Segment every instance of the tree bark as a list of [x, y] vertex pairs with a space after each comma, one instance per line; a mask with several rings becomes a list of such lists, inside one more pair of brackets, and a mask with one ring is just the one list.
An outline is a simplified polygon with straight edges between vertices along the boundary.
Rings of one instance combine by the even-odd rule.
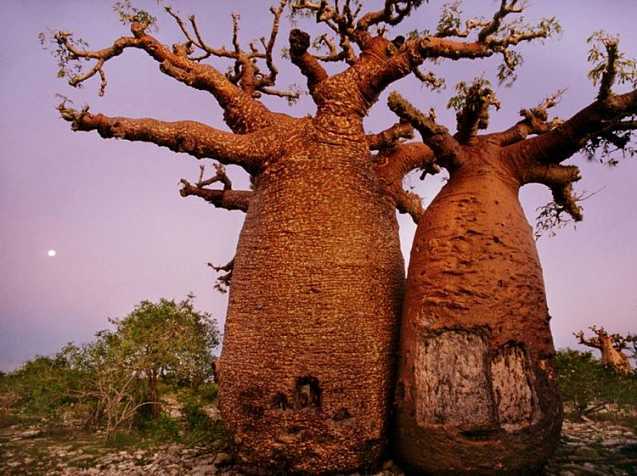
[[541, 268], [531, 230], [518, 201], [519, 180], [507, 161], [501, 160], [497, 147], [481, 145], [464, 148], [462, 164], [451, 172], [449, 181], [421, 218], [412, 249], [402, 321], [396, 404], [395, 444], [398, 457], [411, 468], [437, 474], [507, 474], [538, 470], [553, 451], [559, 440], [562, 412], [552, 361], [554, 352]]
[[157, 390], [158, 378], [156, 370], [150, 369], [148, 374], [149, 396], [151, 414], [153, 418], [159, 417], [161, 413], [161, 404], [159, 401], [158, 388]]
[[394, 202], [384, 192], [380, 180], [376, 176], [359, 119], [349, 122], [337, 117], [339, 134], [323, 126], [331, 120], [304, 120], [302, 127], [291, 131], [283, 147], [288, 155], [270, 164], [258, 178], [238, 244], [219, 368], [221, 413], [235, 443], [239, 461], [260, 470], [313, 473], [348, 472], [377, 464], [386, 442], [386, 424], [390, 409], [400, 304], [404, 281], [404, 264], [400, 251]]
[[603, 365], [610, 368], [616, 372], [625, 375], [629, 375], [633, 373], [628, 357], [620, 350], [616, 349], [608, 335], [604, 336], [600, 336], [600, 342], [601, 360]]

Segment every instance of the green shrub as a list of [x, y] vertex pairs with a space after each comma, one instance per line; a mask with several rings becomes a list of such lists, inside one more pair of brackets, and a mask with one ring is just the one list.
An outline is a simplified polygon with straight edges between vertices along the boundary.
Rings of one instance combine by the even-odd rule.
[[218, 394], [218, 387], [216, 383], [211, 382], [205, 383], [201, 385], [196, 389], [195, 393], [198, 394], [202, 402], [209, 403], [216, 401]]
[[159, 417], [146, 419], [139, 425], [139, 429], [145, 438], [160, 443], [177, 442], [181, 441], [179, 422], [165, 414], [161, 414]]
[[206, 430], [210, 428], [213, 422], [198, 404], [194, 402], [188, 402], [182, 409], [184, 419], [187, 430], [196, 431]]
[[108, 446], [115, 448], [128, 448], [134, 446], [139, 440], [138, 436], [131, 432], [125, 431], [116, 431], [107, 435], [106, 442]]
[[624, 376], [605, 367], [589, 352], [582, 352], [570, 349], [558, 351], [556, 358], [556, 369], [558, 373], [558, 383], [563, 401], [572, 406], [576, 418], [580, 419], [585, 416], [600, 410], [610, 404], [615, 404], [621, 406], [637, 406], [637, 375]]

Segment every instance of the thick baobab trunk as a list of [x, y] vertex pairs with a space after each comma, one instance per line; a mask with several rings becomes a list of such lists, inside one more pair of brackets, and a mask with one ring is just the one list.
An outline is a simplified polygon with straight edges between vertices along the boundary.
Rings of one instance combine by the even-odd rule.
[[317, 473], [354, 470], [377, 463], [383, 448], [392, 389], [392, 376], [404, 274], [395, 218], [395, 206], [381, 191], [363, 138], [354, 139], [321, 132], [310, 121], [285, 144], [288, 154], [261, 173], [241, 234], [234, 266], [220, 367], [220, 407], [224, 420], [234, 439], [239, 460], [267, 471], [280, 470]]
[[520, 184], [500, 159], [494, 160], [476, 148], [466, 158], [425, 213], [418, 226], [411, 255], [401, 331], [401, 348], [396, 401], [397, 408], [396, 449], [401, 460], [417, 470], [439, 474], [505, 474], [536, 470], [552, 452], [559, 439], [561, 423], [561, 405], [554, 376], [552, 357], [554, 352], [541, 270], [532, 234], [517, 197]]

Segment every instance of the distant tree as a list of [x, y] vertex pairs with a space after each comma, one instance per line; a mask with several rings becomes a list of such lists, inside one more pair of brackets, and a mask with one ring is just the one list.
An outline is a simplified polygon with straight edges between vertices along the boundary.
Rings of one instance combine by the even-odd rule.
[[580, 344], [599, 350], [601, 353], [601, 359], [602, 365], [610, 368], [619, 373], [627, 375], [634, 373], [629, 361], [629, 357], [623, 351], [628, 350], [632, 344], [634, 355], [637, 344], [637, 335], [633, 335], [609, 334], [604, 328], [593, 325], [588, 328], [596, 335], [588, 339], [584, 335], [584, 331], [580, 331], [574, 334]]
[[47, 356], [38, 356], [27, 362], [17, 370], [8, 374], [3, 380], [2, 391], [14, 393], [17, 397], [14, 403], [29, 413], [41, 415], [55, 415], [62, 407], [75, 402], [72, 390], [76, 385], [77, 381], [75, 374], [69, 368], [65, 359], [60, 353], [51, 357]]
[[121, 320], [111, 319], [114, 329], [98, 331], [95, 341], [81, 346], [69, 343], [52, 357], [38, 356], [0, 379], [0, 393], [6, 401], [34, 414], [53, 414], [70, 405], [80, 403], [89, 409], [86, 424], [104, 425], [108, 435], [125, 425], [131, 426], [142, 408], [150, 408], [153, 418], [161, 413], [159, 380], [175, 381], [195, 387], [207, 380], [212, 379], [214, 358], [212, 352], [219, 345], [220, 337], [216, 322], [208, 313], [195, 310], [193, 306], [193, 296], [188, 296], [184, 301], [162, 299], [157, 303], [143, 301], [129, 314]]
[[558, 373], [558, 382], [563, 401], [571, 405], [577, 419], [581, 419], [604, 408], [609, 404], [622, 404], [637, 405], [637, 378], [633, 375], [622, 375], [606, 367], [589, 352], [582, 352], [570, 349], [558, 351], [556, 359], [556, 369]]
[[147, 398], [151, 405], [153, 415], [158, 416], [161, 410], [158, 384], [160, 379], [170, 377], [194, 386], [212, 377], [213, 350], [219, 345], [220, 337], [216, 322], [208, 313], [195, 310], [193, 306], [193, 296], [189, 295], [185, 300], [178, 302], [162, 299], [157, 303], [142, 301], [131, 313], [121, 320], [110, 320], [115, 326], [115, 331], [109, 337], [109, 346], [129, 374], [144, 379], [147, 385], [148, 393]]

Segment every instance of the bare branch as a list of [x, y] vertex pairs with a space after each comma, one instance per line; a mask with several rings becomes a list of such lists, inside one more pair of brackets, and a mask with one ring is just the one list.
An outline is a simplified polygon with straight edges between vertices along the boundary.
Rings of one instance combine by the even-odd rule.
[[89, 50], [85, 48], [86, 44], [74, 41], [69, 33], [59, 31], [55, 35], [55, 40], [66, 53], [69, 61], [95, 60], [95, 64], [91, 70], [83, 74], [79, 73], [70, 77], [69, 84], [78, 87], [84, 81], [98, 73], [102, 79], [102, 89], [106, 84], [106, 77], [104, 71], [104, 63], [121, 54], [126, 48], [134, 48], [143, 50], [159, 63], [162, 72], [192, 87], [212, 93], [226, 113], [226, 120], [232, 129], [239, 132], [246, 132], [269, 126], [273, 121], [274, 115], [262, 104], [243, 92], [229, 81], [226, 77], [211, 66], [202, 64], [188, 58], [186, 54], [190, 44], [178, 45], [172, 50], [158, 41], [146, 32], [147, 23], [132, 22], [131, 27], [133, 37], [120, 37], [109, 47], [99, 50]]
[[453, 168], [458, 165], [458, 158], [460, 155], [460, 144], [451, 136], [446, 128], [437, 124], [432, 116], [426, 116], [415, 108], [412, 105], [396, 92], [392, 92], [389, 96], [388, 101], [388, 107], [404, 121], [410, 123], [420, 134], [424, 143], [430, 147], [435, 154], [440, 165]]
[[376, 134], [370, 134], [366, 136], [367, 143], [370, 150], [378, 150], [386, 148], [395, 147], [400, 139], [409, 139], [413, 138], [413, 128], [410, 124], [403, 122], [398, 122], [389, 128]]
[[523, 175], [523, 183], [540, 183], [552, 187], [564, 186], [581, 179], [579, 167], [570, 165], [566, 166], [551, 164], [543, 164], [537, 163], [525, 168]]
[[374, 169], [384, 188], [385, 192], [394, 202], [397, 209], [400, 213], [408, 213], [417, 224], [423, 213], [422, 200], [416, 193], [404, 190], [402, 184], [404, 177], [413, 170], [418, 169], [422, 171], [421, 180], [427, 174], [437, 174], [440, 170], [434, 161], [434, 155], [431, 149], [422, 143], [405, 143], [387, 148], [382, 148], [374, 158]]
[[394, 196], [397, 210], [401, 213], [410, 215], [415, 224], [419, 223], [420, 219], [424, 213], [424, 209], [422, 205], [422, 200], [419, 195], [411, 191], [407, 191], [401, 188], [394, 191]]
[[147, 118], [136, 119], [121, 117], [108, 117], [101, 114], [94, 115], [88, 112], [88, 107], [81, 111], [73, 110], [64, 103], [57, 106], [62, 118], [71, 123], [73, 130], [82, 131], [96, 130], [103, 137], [147, 142], [166, 147], [174, 151], [187, 153], [198, 158], [214, 158], [223, 163], [240, 165], [252, 173], [257, 173], [261, 165], [273, 152], [265, 142], [269, 142], [264, 134], [259, 132], [251, 134], [239, 135], [221, 131], [194, 121], [165, 122]]
[[209, 179], [203, 180], [204, 171], [205, 167], [200, 165], [200, 176], [198, 181], [196, 184], [197, 187], [204, 187], [212, 184], [218, 182], [222, 182], [224, 190], [232, 190], [232, 183], [230, 179], [226, 174], [225, 167], [221, 164], [215, 162], [214, 167], [216, 174]]
[[524, 119], [505, 131], [485, 135], [481, 137], [497, 142], [501, 146], [510, 145], [525, 139], [531, 134], [540, 135], [550, 131], [561, 124], [563, 122], [556, 118], [548, 121], [548, 110], [558, 104], [561, 97], [566, 90], [558, 90], [556, 93], [548, 97], [539, 105], [530, 109], [521, 109], [520, 114]]
[[594, 337], [590, 339], [585, 338], [584, 336], [584, 332], [583, 331], [579, 331], [579, 332], [573, 334], [578, 340], [579, 343], [586, 346], [594, 348], [599, 349], [601, 348], [601, 344], [599, 341], [599, 337]]
[[544, 163], [558, 163], [567, 159], [585, 146], [588, 141], [606, 132], [609, 124], [617, 123], [623, 118], [637, 113], [637, 90], [621, 95], [612, 95], [604, 100], [598, 100], [581, 110], [569, 119], [547, 133], [510, 145], [506, 149], [509, 154]]
[[298, 29], [292, 29], [289, 36], [290, 52], [290, 57], [293, 63], [299, 68], [301, 72], [307, 79], [308, 88], [312, 94], [316, 87], [324, 80], [328, 78], [328, 74], [318, 61], [316, 57], [307, 52], [310, 45], [310, 35]]
[[[200, 166], [200, 174], [199, 179], [194, 185], [182, 178], [180, 182], [183, 186], [180, 190], [181, 197], [196, 196], [202, 198], [217, 207], [229, 210], [239, 210], [247, 212], [250, 201], [255, 193], [251, 191], [236, 191], [232, 190], [232, 182], [226, 173], [225, 168], [222, 164], [214, 163], [215, 175], [207, 179], [203, 178], [205, 170], [204, 165]], [[207, 186], [220, 182], [224, 185], [222, 190], [217, 190], [206, 188]]]
[[211, 263], [208, 263], [208, 266], [212, 268], [215, 272], [220, 273], [224, 273], [219, 275], [214, 286], [215, 289], [222, 293], [226, 293], [231, 285], [232, 277], [234, 266], [234, 262], [235, 258], [234, 258], [225, 265], [221, 266], [216, 266]]
[[[297, 0], [290, 5], [294, 13], [305, 12], [310, 12], [315, 14], [316, 22], [325, 24], [335, 33], [340, 36], [341, 45], [348, 44], [351, 40], [363, 48], [362, 46], [369, 36], [364, 30], [356, 30], [354, 19], [358, 12], [352, 12], [347, 1], [342, 9], [340, 10], [337, 2], [332, 6], [325, 0], [316, 1], [308, 0]], [[344, 48], [350, 48], [345, 45]]]
[[385, 4], [383, 9], [366, 13], [361, 18], [356, 25], [356, 29], [366, 31], [372, 26], [382, 23], [389, 25], [398, 25], [418, 7], [423, 3], [423, 0], [385, 0]]
[[250, 201], [255, 193], [251, 191], [238, 191], [226, 189], [221, 190], [209, 189], [202, 186], [194, 185], [184, 179], [180, 181], [183, 187], [179, 190], [182, 197], [195, 196], [202, 198], [216, 207], [228, 210], [239, 210], [245, 212], [248, 210]]
[[[286, 98], [290, 101], [298, 99], [298, 93], [293, 91], [283, 92], [272, 89], [276, 82], [278, 71], [274, 63], [273, 56], [274, 47], [280, 26], [280, 19], [288, 0], [280, 0], [279, 6], [270, 8], [273, 18], [271, 31], [267, 40], [264, 36], [258, 41], [250, 42], [249, 51], [242, 50], [239, 39], [239, 17], [237, 13], [232, 14], [232, 50], [224, 47], [216, 48], [212, 47], [204, 40], [194, 15], [189, 18], [190, 24], [194, 35], [190, 33], [183, 20], [168, 7], [166, 9], [178, 24], [189, 43], [200, 49], [204, 53], [190, 59], [197, 62], [212, 56], [233, 59], [234, 65], [231, 71], [225, 75], [232, 84], [238, 84], [246, 94], [256, 98], [260, 97], [262, 93]], [[267, 74], [263, 73], [257, 64], [257, 60], [263, 60], [268, 70]]]
[[274, 85], [278, 74], [278, 70], [274, 64], [272, 55], [274, 47], [279, 30], [281, 16], [287, 4], [287, 0], [281, 0], [278, 7], [271, 7], [270, 10], [273, 16], [273, 21], [270, 35], [267, 43], [261, 39], [265, 50], [265, 56], [266, 64], [270, 72], [270, 74], [261, 79], [261, 85], [262, 87]]
[[494, 15], [492, 21], [485, 26], [478, 34], [478, 41], [485, 42], [487, 38], [500, 30], [502, 24], [502, 20], [508, 15], [512, 13], [522, 13], [524, 6], [518, 6], [518, 0], [501, 0], [501, 4], [499, 10]]
[[[317, 22], [324, 23], [342, 39], [346, 38], [360, 47], [362, 53], [356, 62], [350, 63], [353, 67], [363, 62], [357, 70], [367, 72], [359, 80], [359, 88], [372, 102], [392, 82], [398, 80], [413, 71], [427, 84], [438, 86], [431, 75], [420, 73], [417, 68], [427, 59], [446, 58], [456, 60], [461, 59], [485, 58], [497, 53], [503, 55], [506, 64], [501, 75], [508, 77], [513, 69], [520, 64], [521, 57], [510, 49], [522, 42], [546, 38], [560, 30], [554, 19], [544, 19], [534, 26], [519, 22], [505, 24], [501, 19], [510, 13], [520, 11], [515, 2], [510, 0], [502, 4], [499, 12], [490, 21], [473, 19], [464, 23], [471, 32], [482, 28], [482, 36], [473, 41], [458, 41], [444, 37], [452, 33], [446, 30], [438, 37], [427, 32], [410, 34], [408, 38], [398, 37], [392, 42], [383, 38], [383, 30], [373, 37], [367, 30], [372, 25], [394, 25], [404, 19], [422, 1], [398, 0], [386, 0], [382, 9], [365, 14], [355, 23], [356, 12], [352, 13], [348, 1], [331, 3], [326, 0], [296, 0], [291, 4], [293, 12], [308, 12], [316, 16]], [[330, 49], [329, 59], [335, 58], [334, 49]]]
[[322, 34], [314, 41], [313, 46], [318, 49], [322, 46], [326, 47], [328, 51], [328, 54], [322, 55], [315, 55], [316, 59], [320, 61], [327, 62], [335, 62], [345, 60], [348, 58], [347, 50], [343, 49], [339, 50], [332, 37], [327, 34]]
[[164, 8], [167, 13], [173, 18], [188, 41], [193, 44], [202, 49], [205, 49], [202, 41], [198, 38], [194, 38], [190, 33], [184, 22], [179, 15], [178, 15], [172, 10], [171, 6], [165, 6]]
[[375, 156], [375, 170], [378, 177], [386, 184], [397, 184], [401, 187], [403, 178], [412, 171], [419, 169], [422, 173], [421, 180], [428, 174], [435, 175], [441, 170], [436, 163], [433, 151], [423, 143], [402, 143], [392, 148], [386, 149], [381, 149], [379, 153]]
[[458, 141], [462, 144], [468, 144], [477, 134], [479, 129], [487, 129], [489, 119], [488, 108], [493, 105], [499, 110], [500, 104], [489, 82], [481, 78], [477, 78], [470, 86], [463, 82], [458, 83], [456, 87], [458, 94], [450, 99], [448, 106], [457, 110], [457, 127], [458, 131], [455, 136]]

